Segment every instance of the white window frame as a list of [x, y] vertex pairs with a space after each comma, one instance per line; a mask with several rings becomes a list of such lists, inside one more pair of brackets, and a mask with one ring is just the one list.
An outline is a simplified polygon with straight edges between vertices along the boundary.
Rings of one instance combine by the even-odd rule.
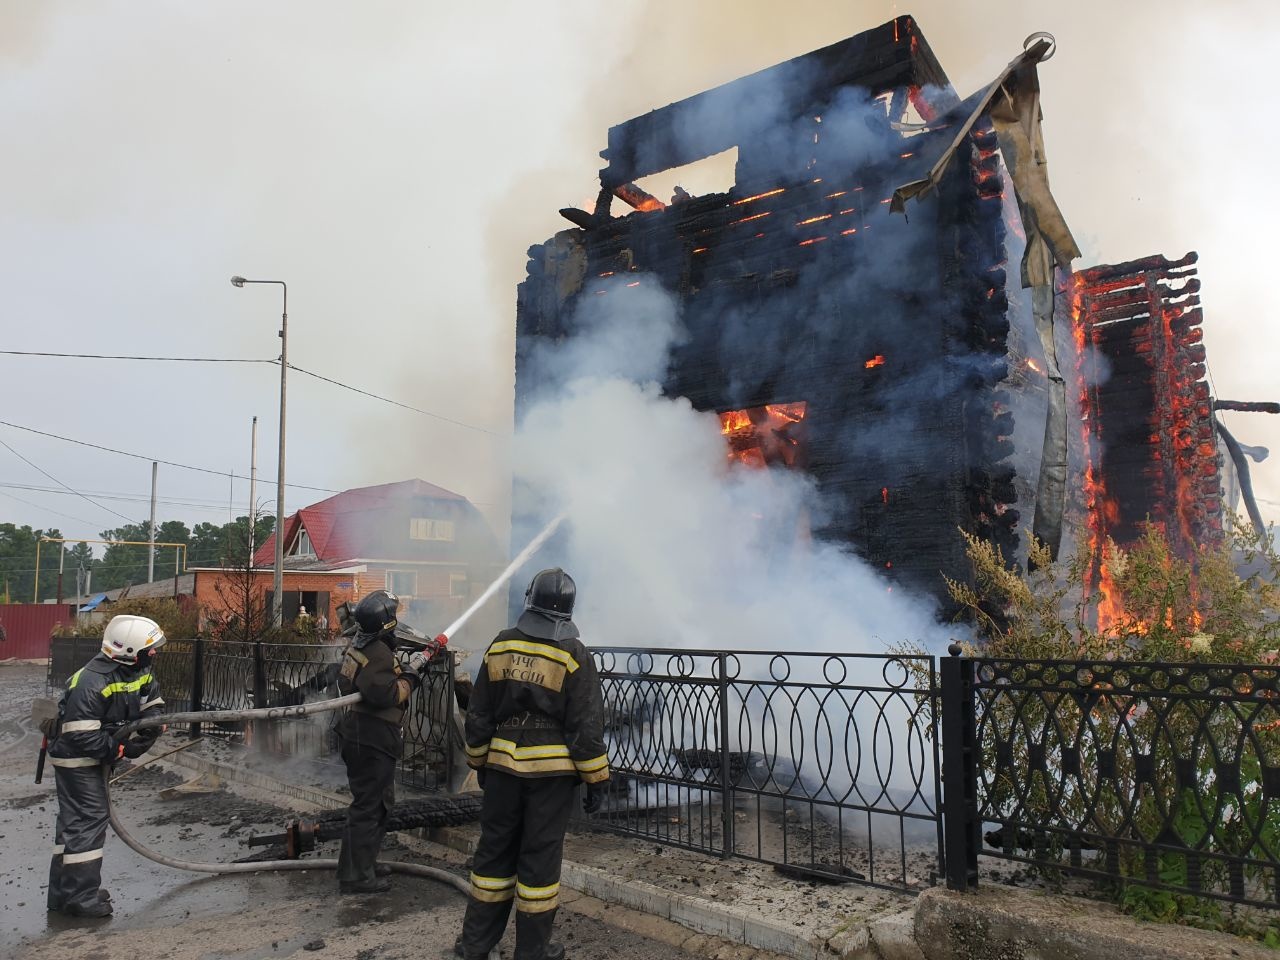
[[289, 553], [290, 556], [298, 556], [315, 558], [317, 555], [305, 527], [301, 527], [295, 538]]
[[411, 540], [426, 541], [443, 541], [452, 542], [455, 537], [454, 521], [420, 517], [410, 517], [409, 536]]
[[[385, 589], [398, 597], [417, 597], [417, 585], [418, 571], [414, 570], [394, 569], [388, 569], [385, 574]], [[395, 588], [393, 581], [393, 577], [412, 577], [412, 590], [406, 591]]]

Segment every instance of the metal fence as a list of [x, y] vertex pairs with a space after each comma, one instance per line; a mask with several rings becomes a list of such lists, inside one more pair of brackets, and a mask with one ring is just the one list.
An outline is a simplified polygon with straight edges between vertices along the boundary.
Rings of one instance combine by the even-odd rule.
[[[950, 657], [865, 655], [604, 648], [594, 650], [604, 692], [611, 777], [608, 802], [591, 823], [621, 833], [711, 854], [770, 863], [790, 873], [910, 890], [932, 883], [941, 871], [956, 890], [977, 886], [982, 858], [1028, 864], [1043, 872], [1081, 875], [1123, 888], [1133, 885], [1257, 906], [1280, 907], [1280, 666], [1106, 661], [1043, 661], [962, 657], [955, 645]], [[330, 696], [340, 647], [172, 641], [155, 665], [170, 709], [216, 709], [293, 703]], [[407, 717], [400, 782], [432, 790], [452, 787], [460, 736], [452, 661], [436, 659]], [[321, 723], [284, 722], [257, 742], [266, 749], [304, 756], [333, 755], [332, 715]], [[97, 642], [66, 637], [53, 643], [48, 679], [56, 687], [96, 652]], [[244, 725], [203, 726], [203, 733], [245, 734]]]
[[[1103, 661], [1038, 661], [958, 657], [944, 664], [944, 696], [964, 708], [947, 735], [970, 759], [967, 771], [947, 756], [949, 882], [963, 888], [976, 883], [977, 854], [1037, 865], [1039, 869], [1096, 878], [1122, 888], [1133, 885], [1259, 906], [1280, 907], [1280, 668], [1265, 666]], [[953, 798], [952, 767], [958, 772]]]
[[604, 688], [611, 775], [609, 803], [593, 821], [616, 831], [700, 851], [770, 863], [792, 874], [859, 880], [879, 886], [912, 888], [929, 885], [940, 870], [939, 772], [936, 727], [938, 690], [932, 657], [599, 648], [594, 651]]
[[[287, 706], [337, 696], [336, 677], [343, 647], [331, 644], [282, 644], [197, 640], [170, 640], [153, 665], [169, 712], [248, 709], [257, 706]], [[405, 724], [405, 749], [397, 771], [400, 782], [425, 789], [448, 789], [454, 769], [451, 725], [434, 719], [450, 716], [447, 706], [454, 702], [453, 672], [448, 657], [433, 662], [422, 685], [411, 701]], [[335, 730], [343, 711], [253, 725], [242, 721], [191, 724], [190, 734], [239, 738], [269, 752], [311, 759], [332, 758], [339, 750]], [[98, 651], [100, 640], [88, 638], [60, 638], [53, 640], [48, 676], [49, 687], [54, 690]]]

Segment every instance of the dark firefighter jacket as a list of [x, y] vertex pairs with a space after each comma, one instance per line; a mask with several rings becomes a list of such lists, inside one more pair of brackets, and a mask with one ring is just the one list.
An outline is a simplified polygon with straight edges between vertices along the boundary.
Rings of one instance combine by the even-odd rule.
[[400, 680], [400, 668], [388, 642], [380, 638], [359, 649], [352, 644], [345, 649], [337, 682], [340, 694], [361, 693], [363, 700], [349, 708], [338, 726], [338, 733], [344, 740], [384, 752], [398, 759], [402, 751], [402, 726], [410, 691], [410, 682]]
[[59, 704], [59, 729], [47, 748], [50, 761], [55, 767], [91, 766], [116, 758], [121, 740], [116, 738], [115, 731], [125, 723], [141, 718], [144, 712], [163, 705], [160, 689], [148, 663], [140, 667], [118, 663], [100, 654], [71, 676]]
[[526, 611], [515, 627], [499, 633], [487, 649], [468, 704], [465, 731], [468, 764], [473, 768], [489, 767], [526, 777], [576, 775], [589, 784], [610, 778], [603, 733], [604, 715], [601, 687], [592, 656], [579, 638], [573, 623], [562, 623], [557, 631], [551, 619]]

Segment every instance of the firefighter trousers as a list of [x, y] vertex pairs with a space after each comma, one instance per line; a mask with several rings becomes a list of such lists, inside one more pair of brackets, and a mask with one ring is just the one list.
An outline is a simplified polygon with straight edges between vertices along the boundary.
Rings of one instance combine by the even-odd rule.
[[[53, 760], [58, 802], [54, 848], [50, 864], [47, 905], [49, 910], [62, 910], [68, 907], [97, 907], [104, 843], [109, 820], [106, 786], [103, 767], [98, 761], [85, 763], [76, 758], [71, 760]], [[81, 763], [76, 766], [62, 766], [58, 763]]]
[[375, 867], [385, 832], [385, 825], [394, 802], [394, 777], [396, 761], [391, 755], [355, 741], [343, 740], [341, 753], [347, 768], [348, 780], [352, 795], [342, 835], [337, 876], [340, 885], [371, 884], [375, 881]]
[[517, 913], [515, 960], [542, 960], [551, 936], [557, 906], [564, 838], [578, 780], [576, 776], [526, 778], [491, 769], [487, 771], [480, 825], [480, 836], [474, 857], [471, 878], [471, 899], [466, 910], [461, 941], [465, 958], [483, 959], [501, 939], [514, 901]]

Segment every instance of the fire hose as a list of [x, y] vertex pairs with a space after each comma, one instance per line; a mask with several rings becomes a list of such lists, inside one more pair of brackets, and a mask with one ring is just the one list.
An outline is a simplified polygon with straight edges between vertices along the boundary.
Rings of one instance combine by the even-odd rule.
[[[289, 859], [232, 863], [190, 861], [161, 853], [144, 845], [122, 823], [111, 800], [109, 765], [103, 764], [102, 773], [110, 823], [121, 840], [139, 855], [156, 863], [177, 869], [210, 874], [234, 874], [281, 870], [338, 869], [337, 858]], [[119, 733], [122, 738], [137, 730], [168, 724], [295, 719], [340, 709], [362, 701], [359, 692], [308, 704], [246, 709], [211, 711], [192, 711], [137, 720], [121, 727]], [[434, 647], [433, 655], [446, 647], [448, 641], [484, 603], [494, 595], [552, 535], [564, 518], [563, 512], [554, 519], [511, 562], [499, 576], [463, 614], [433, 640], [422, 644]], [[432, 879], [448, 884], [466, 895], [470, 885], [460, 877], [439, 868], [399, 861], [381, 862], [393, 872]]]

